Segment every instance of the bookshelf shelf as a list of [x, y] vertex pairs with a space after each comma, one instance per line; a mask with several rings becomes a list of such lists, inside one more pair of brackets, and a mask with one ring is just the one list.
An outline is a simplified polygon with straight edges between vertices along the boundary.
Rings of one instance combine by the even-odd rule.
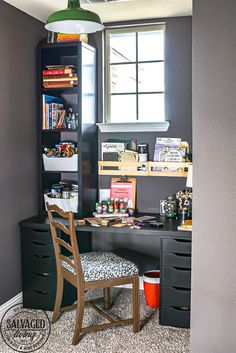
[[[170, 177], [187, 177], [188, 172], [188, 168], [190, 164], [185, 162], [181, 163], [169, 162], [151, 162], [153, 161], [145, 162], [122, 162], [98, 161], [98, 175], [119, 175], [136, 176], [146, 176], [151, 177], [149, 176]], [[167, 168], [167, 170], [153, 170], [153, 168]], [[138, 170], [138, 168], [142, 168], [144, 170]], [[117, 169], [110, 169], [116, 167]], [[108, 167], [109, 169], [103, 169]]]
[[45, 133], [64, 133], [62, 132], [71, 133], [78, 133], [78, 131], [77, 130], [69, 129], [42, 129], [42, 132]]

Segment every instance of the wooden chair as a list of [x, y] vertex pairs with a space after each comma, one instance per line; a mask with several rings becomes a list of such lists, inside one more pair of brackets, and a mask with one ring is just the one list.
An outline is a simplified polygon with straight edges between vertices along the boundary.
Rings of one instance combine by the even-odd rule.
[[[133, 332], [140, 332], [139, 311], [139, 282], [138, 269], [135, 264], [116, 255], [110, 252], [93, 252], [80, 254], [77, 241], [74, 220], [74, 216], [72, 212], [65, 212], [55, 205], [51, 205], [47, 204], [48, 213], [55, 254], [57, 271], [57, 290], [52, 323], [56, 322], [60, 312], [68, 311], [76, 307], [76, 321], [72, 344], [75, 345], [79, 342], [80, 334], [122, 325], [133, 324]], [[119, 320], [115, 320], [102, 310], [95, 305], [93, 300], [85, 301], [85, 292], [95, 288], [104, 288], [105, 307], [109, 309], [110, 303], [110, 287], [124, 284], [132, 284], [133, 310], [133, 317], [129, 319]], [[82, 323], [85, 304], [93, 308], [100, 314], [110, 322], [88, 327], [82, 328]], [[77, 290], [77, 304], [67, 307], [61, 307], [64, 280], [70, 282]], [[54, 213], [66, 220], [62, 223], [68, 223], [68, 227], [57, 220], [53, 216]], [[68, 242], [57, 236], [57, 230], [61, 231], [65, 234], [64, 239], [68, 238]], [[72, 256], [67, 256], [63, 255], [63, 248], [69, 251]]]

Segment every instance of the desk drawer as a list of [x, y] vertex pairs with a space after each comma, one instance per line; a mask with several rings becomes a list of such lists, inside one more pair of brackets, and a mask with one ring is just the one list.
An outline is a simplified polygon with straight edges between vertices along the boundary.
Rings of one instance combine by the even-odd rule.
[[168, 253], [163, 253], [161, 257], [162, 262], [162, 266], [171, 266], [181, 268], [191, 269], [191, 255], [189, 254], [183, 254], [185, 255], [180, 254]]
[[[53, 311], [54, 307], [55, 300], [56, 294], [56, 290], [50, 289], [45, 288], [38, 285], [32, 286], [29, 283], [23, 290], [23, 304], [24, 308], [29, 308], [47, 310]], [[76, 289], [72, 285], [66, 281], [64, 281], [64, 288], [62, 302], [62, 306], [70, 305], [74, 303], [77, 297]]]
[[51, 232], [50, 229], [38, 229], [22, 228], [21, 226], [21, 240], [23, 241], [27, 241], [31, 242], [32, 241], [45, 243], [50, 244], [52, 244]]
[[189, 328], [190, 326], [190, 311], [186, 310], [183, 310], [180, 308], [172, 306], [162, 306], [160, 309], [160, 324], [163, 325], [172, 326], [176, 327]]
[[49, 244], [42, 242], [36, 241], [32, 241], [30, 242], [22, 242], [21, 245], [22, 254], [23, 256], [27, 256], [32, 254], [37, 255], [50, 255], [54, 254], [54, 251], [53, 244]]
[[36, 289], [46, 291], [56, 291], [57, 283], [57, 278], [55, 273], [44, 272], [40, 272], [24, 271], [22, 274], [22, 281], [23, 291], [26, 290]]
[[162, 245], [162, 252], [165, 253], [186, 254], [191, 254], [191, 241], [186, 240], [182, 239], [177, 239], [163, 238], [165, 239], [161, 239]]
[[56, 272], [56, 262], [54, 254], [34, 254], [30, 253], [26, 255], [22, 253], [22, 271], [32, 271], [38, 273], [42, 273], [42, 272], [55, 274]]
[[190, 303], [191, 293], [190, 289], [173, 287], [169, 287], [163, 286], [161, 289], [161, 305], [165, 305], [181, 307], [182, 308], [189, 308], [190, 311]]
[[162, 268], [161, 275], [161, 285], [166, 286], [172, 286], [184, 288], [191, 288], [191, 270], [189, 269], [183, 270], [185, 269], [179, 269], [172, 267], [170, 267], [166, 266]]

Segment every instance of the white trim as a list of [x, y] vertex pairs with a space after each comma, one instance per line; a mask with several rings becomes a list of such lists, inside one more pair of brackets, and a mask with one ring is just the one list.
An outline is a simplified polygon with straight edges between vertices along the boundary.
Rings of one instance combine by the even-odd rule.
[[23, 302], [23, 295], [21, 291], [19, 294], [18, 294], [14, 297], [5, 303], [0, 306], [0, 320], [1, 320], [3, 316], [8, 309], [14, 305], [18, 304]]
[[97, 123], [97, 127], [98, 126], [100, 131], [103, 132], [109, 133], [110, 132], [167, 132], [170, 125], [169, 121], [164, 121], [166, 122], [146, 123], [140, 123], [142, 122], [136, 123]]

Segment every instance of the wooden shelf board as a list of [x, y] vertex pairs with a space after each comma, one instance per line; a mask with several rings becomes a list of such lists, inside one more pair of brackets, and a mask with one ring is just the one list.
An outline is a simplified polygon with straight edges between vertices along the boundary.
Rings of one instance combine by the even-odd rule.
[[[128, 162], [106, 161], [98, 161], [98, 171], [99, 175], [116, 175], [139, 176], [151, 176], [174, 177], [187, 177], [188, 173], [186, 170], [190, 163], [182, 162], [155, 162], [149, 161], [151, 162]], [[173, 168], [179, 168], [184, 170], [176, 171], [166, 170], [162, 171], [158, 171], [152, 170], [153, 167], [157, 167], [166, 168], [170, 167]], [[125, 167], [135, 167], [137, 168], [146, 165], [146, 171], [130, 170], [125, 170]], [[119, 167], [119, 170], [107, 170], [101, 169], [104, 167]]]

